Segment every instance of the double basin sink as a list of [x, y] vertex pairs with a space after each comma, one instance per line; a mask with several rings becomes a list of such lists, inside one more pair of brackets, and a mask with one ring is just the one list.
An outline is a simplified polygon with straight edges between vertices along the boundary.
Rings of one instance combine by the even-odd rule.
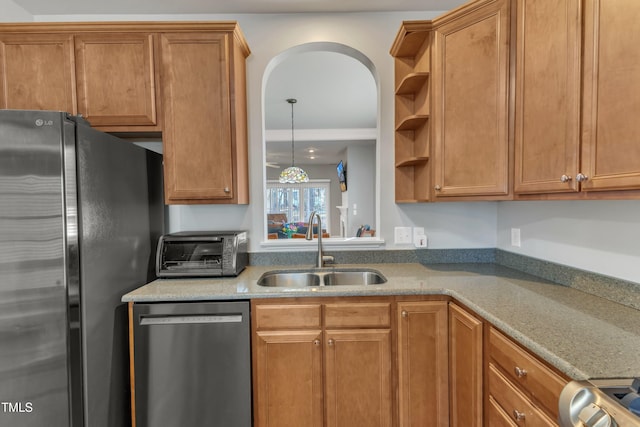
[[258, 280], [258, 285], [268, 287], [282, 287], [293, 288], [323, 286], [338, 286], [349, 285], [356, 286], [384, 284], [387, 280], [379, 271], [372, 269], [348, 269], [330, 268], [328, 269], [292, 270], [277, 270], [264, 273]]

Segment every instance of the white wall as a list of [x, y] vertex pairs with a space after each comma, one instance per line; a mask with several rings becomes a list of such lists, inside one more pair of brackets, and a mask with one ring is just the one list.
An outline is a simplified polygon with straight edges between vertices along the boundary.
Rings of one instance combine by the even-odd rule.
[[5, 22], [28, 22], [33, 21], [33, 16], [24, 9], [16, 4], [11, 0], [0, 0], [0, 21]]
[[[498, 210], [498, 248], [529, 256], [640, 283], [640, 201], [630, 200], [628, 201], [560, 201], [500, 202]], [[519, 228], [521, 235], [521, 247], [511, 246], [511, 228]]]
[[347, 149], [346, 170], [346, 177], [348, 196], [348, 225], [347, 236], [351, 237], [355, 236], [358, 229], [363, 225], [368, 225], [375, 230], [375, 193], [373, 187], [376, 178], [375, 167], [375, 146], [349, 146]]

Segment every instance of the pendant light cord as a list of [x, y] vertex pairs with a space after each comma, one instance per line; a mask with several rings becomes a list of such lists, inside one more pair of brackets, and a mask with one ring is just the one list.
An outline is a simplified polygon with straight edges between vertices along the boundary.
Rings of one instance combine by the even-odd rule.
[[296, 99], [292, 98], [286, 100], [288, 101], [286, 102], [290, 103], [291, 107], [291, 141], [292, 161], [292, 167], [295, 166], [294, 147], [294, 105], [297, 101]]

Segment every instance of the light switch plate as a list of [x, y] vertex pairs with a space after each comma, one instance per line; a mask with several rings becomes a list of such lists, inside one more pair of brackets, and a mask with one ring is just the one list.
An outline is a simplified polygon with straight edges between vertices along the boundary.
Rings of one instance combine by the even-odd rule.
[[521, 240], [520, 229], [518, 228], [512, 228], [511, 231], [511, 245], [515, 247], [521, 247]]
[[412, 233], [411, 227], [395, 227], [394, 232], [394, 244], [412, 244], [412, 237], [411, 233]]

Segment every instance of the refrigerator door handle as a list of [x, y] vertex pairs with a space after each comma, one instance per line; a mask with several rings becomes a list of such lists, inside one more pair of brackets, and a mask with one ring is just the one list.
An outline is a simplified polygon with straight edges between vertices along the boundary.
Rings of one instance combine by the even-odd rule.
[[140, 316], [140, 325], [144, 326], [157, 325], [195, 324], [227, 323], [242, 323], [242, 314], [202, 315], [183, 315], [161, 316]]

